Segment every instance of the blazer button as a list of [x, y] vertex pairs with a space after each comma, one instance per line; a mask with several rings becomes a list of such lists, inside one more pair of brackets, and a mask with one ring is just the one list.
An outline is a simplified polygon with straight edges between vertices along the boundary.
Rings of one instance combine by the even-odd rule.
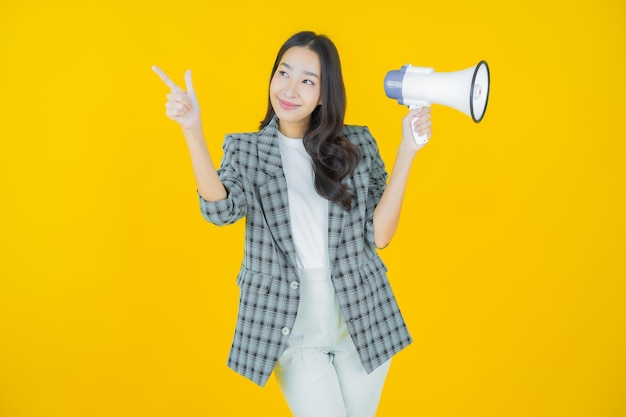
[[283, 327], [281, 331], [284, 336], [288, 336], [290, 333], [290, 329], [287, 327]]
[[291, 289], [298, 289], [299, 287], [299, 282], [297, 281], [292, 281], [290, 284]]

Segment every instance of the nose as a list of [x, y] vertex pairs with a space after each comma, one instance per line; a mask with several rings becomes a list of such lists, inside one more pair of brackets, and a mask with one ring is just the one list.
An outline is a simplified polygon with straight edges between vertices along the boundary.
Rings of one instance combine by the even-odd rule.
[[297, 81], [295, 80], [289, 80], [287, 85], [286, 86], [285, 90], [286, 94], [290, 97], [294, 97], [297, 96]]

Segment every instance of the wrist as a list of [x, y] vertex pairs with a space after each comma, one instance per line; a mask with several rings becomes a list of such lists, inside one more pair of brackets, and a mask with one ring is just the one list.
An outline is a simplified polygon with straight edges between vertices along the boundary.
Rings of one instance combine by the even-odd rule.
[[400, 145], [398, 149], [398, 157], [401, 157], [405, 159], [409, 159], [412, 160], [415, 156], [419, 150], [420, 148], [415, 145], [415, 143], [408, 144], [403, 141]]
[[199, 120], [190, 126], [182, 126], [182, 130], [185, 138], [189, 141], [192, 141], [198, 139], [204, 139], [202, 124]]
[[198, 120], [188, 126], [182, 125], [181, 126], [184, 134], [191, 133], [197, 133], [202, 131], [202, 124], [200, 120]]

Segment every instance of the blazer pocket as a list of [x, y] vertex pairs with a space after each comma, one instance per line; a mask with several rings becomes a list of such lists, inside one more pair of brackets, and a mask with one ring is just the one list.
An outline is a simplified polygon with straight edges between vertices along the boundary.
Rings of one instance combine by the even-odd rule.
[[248, 269], [244, 267], [242, 267], [239, 273], [236, 281], [242, 292], [247, 291], [251, 291], [263, 294], [269, 293], [270, 287], [274, 279], [274, 277], [270, 275], [257, 272]]
[[385, 282], [387, 281], [386, 276], [387, 270], [388, 270], [386, 266], [380, 258], [377, 256], [370, 259], [365, 263], [360, 266], [359, 271], [361, 278], [363, 282], [370, 282], [374, 283], [379, 282], [381, 277]]

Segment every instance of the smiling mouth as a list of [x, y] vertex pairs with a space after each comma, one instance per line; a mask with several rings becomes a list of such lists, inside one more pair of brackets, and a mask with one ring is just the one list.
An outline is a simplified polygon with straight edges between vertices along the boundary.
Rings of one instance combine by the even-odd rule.
[[281, 100], [283, 99], [278, 99], [279, 103], [281, 107], [282, 108], [286, 110], [293, 110], [298, 108], [300, 106], [298, 105], [287, 101]]

